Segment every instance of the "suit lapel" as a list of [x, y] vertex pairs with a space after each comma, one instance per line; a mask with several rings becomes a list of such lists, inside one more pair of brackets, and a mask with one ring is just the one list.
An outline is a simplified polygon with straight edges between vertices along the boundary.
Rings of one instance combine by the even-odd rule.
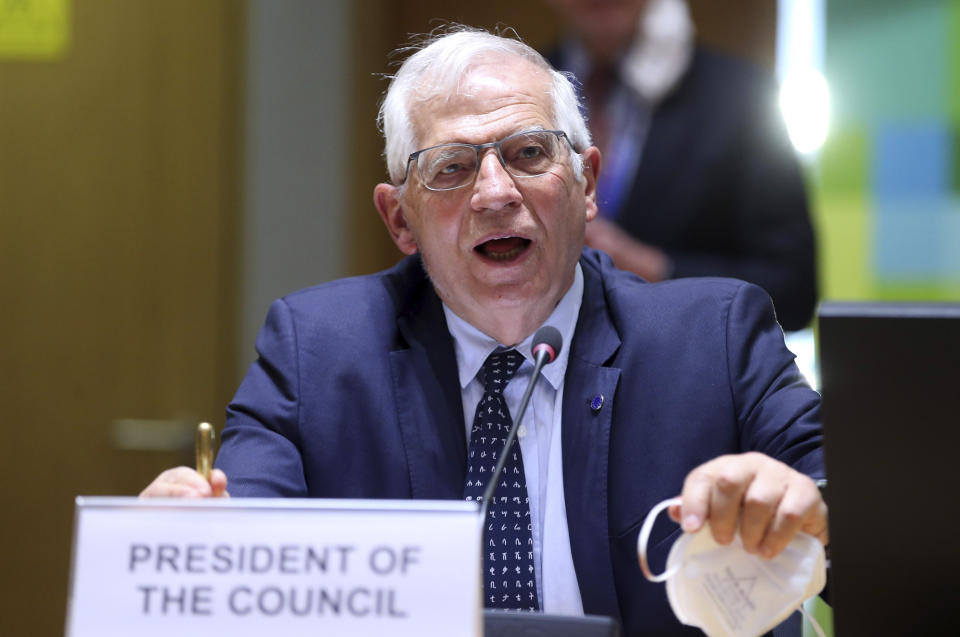
[[[619, 617], [609, 542], [607, 476], [611, 419], [621, 370], [605, 365], [620, 347], [620, 339], [608, 312], [602, 278], [595, 260], [583, 257], [584, 294], [565, 379], [561, 430], [565, 500], [572, 553], [585, 612]], [[390, 353], [394, 395], [409, 472], [412, 498], [460, 499], [466, 472], [466, 446], [463, 411], [454, 352], [439, 299], [425, 280], [406, 309], [398, 314], [398, 327], [407, 344]], [[592, 399], [601, 395], [603, 402], [599, 409], [590, 408]]]
[[398, 317], [398, 327], [408, 346], [389, 353], [397, 414], [409, 471], [412, 497], [416, 499], [462, 499], [466, 470], [466, 446], [462, 406], [455, 355], [439, 299], [428, 282], [424, 278], [417, 297]]
[[607, 503], [608, 465], [610, 432], [613, 403], [620, 376], [620, 369], [604, 366], [619, 348], [620, 339], [608, 313], [602, 279], [595, 265], [581, 259], [584, 275], [584, 295], [565, 379], [562, 422], [562, 444], [564, 492], [571, 548], [585, 613], [619, 617], [613, 570], [610, 552]]

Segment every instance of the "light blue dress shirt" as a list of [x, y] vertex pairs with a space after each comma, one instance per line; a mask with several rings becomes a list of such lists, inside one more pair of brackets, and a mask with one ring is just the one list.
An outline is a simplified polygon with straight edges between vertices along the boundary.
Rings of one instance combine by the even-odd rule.
[[[583, 295], [583, 273], [578, 263], [573, 284], [544, 324], [556, 327], [563, 337], [563, 346], [556, 360], [542, 369], [542, 378], [535, 388], [518, 431], [531, 510], [534, 563], [539, 598], [544, 613], [583, 615], [583, 608], [571, 552], [566, 514], [561, 446], [561, 423], [564, 380], [569, 354]], [[519, 344], [502, 344], [466, 322], [444, 305], [447, 324], [454, 342], [460, 382], [466, 433], [468, 444], [476, 407], [484, 391], [477, 375], [487, 357], [499, 347], [516, 349], [526, 359], [504, 393], [511, 415], [517, 416], [522, 396], [531, 379], [533, 367], [532, 334]]]

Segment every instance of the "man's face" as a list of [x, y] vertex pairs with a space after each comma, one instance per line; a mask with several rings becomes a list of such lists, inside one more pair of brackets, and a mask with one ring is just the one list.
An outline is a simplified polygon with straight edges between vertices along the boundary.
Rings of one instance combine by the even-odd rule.
[[640, 18], [647, 4], [647, 0], [548, 0], [548, 4], [552, 6], [572, 30], [585, 40], [589, 48], [602, 51], [608, 49], [617, 52], [629, 43], [636, 33]]
[[[421, 252], [428, 273], [440, 297], [457, 314], [484, 329], [475, 318], [491, 311], [525, 309], [546, 317], [573, 282], [575, 264], [583, 247], [585, 223], [596, 214], [594, 190], [595, 167], [585, 167], [583, 180], [577, 181], [568, 154], [549, 172], [538, 177], [516, 178], [506, 172], [492, 149], [483, 154], [475, 182], [460, 189], [440, 192], [428, 190], [421, 182], [415, 165], [411, 164], [404, 192], [398, 195], [398, 215], [403, 218], [396, 231], [391, 228], [396, 243], [406, 253]], [[429, 101], [414, 109], [413, 125], [421, 148], [452, 142], [481, 143], [497, 141], [513, 133], [534, 128], [555, 128], [547, 73], [516, 57], [499, 57], [474, 67], [461, 82], [459, 95]], [[584, 159], [600, 160], [592, 148]]]

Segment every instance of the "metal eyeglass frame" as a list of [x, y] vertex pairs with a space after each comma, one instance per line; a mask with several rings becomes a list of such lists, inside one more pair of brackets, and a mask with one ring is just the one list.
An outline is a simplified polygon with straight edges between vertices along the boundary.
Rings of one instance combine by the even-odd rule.
[[[452, 142], [436, 145], [415, 151], [408, 156], [404, 178], [399, 185], [404, 184], [408, 179], [410, 172], [409, 166], [411, 161], [417, 161], [417, 170], [424, 187], [431, 191], [442, 192], [455, 190], [469, 186], [475, 181], [482, 161], [481, 155], [486, 150], [492, 148], [496, 150], [497, 157], [501, 165], [507, 173], [514, 177], [521, 178], [536, 177], [541, 176], [548, 171], [534, 175], [516, 175], [509, 169], [501, 152], [501, 144], [513, 138], [534, 133], [550, 133], [556, 135], [560, 140], [565, 139], [573, 151], [577, 152], [565, 131], [559, 130], [537, 129], [529, 129], [515, 133], [497, 141], [480, 144], [473, 144], [462, 142]], [[473, 178], [460, 185], [450, 188], [435, 188], [427, 185], [420, 170], [418, 159], [421, 154], [428, 151], [447, 146], [472, 147], [476, 154], [475, 168]]]

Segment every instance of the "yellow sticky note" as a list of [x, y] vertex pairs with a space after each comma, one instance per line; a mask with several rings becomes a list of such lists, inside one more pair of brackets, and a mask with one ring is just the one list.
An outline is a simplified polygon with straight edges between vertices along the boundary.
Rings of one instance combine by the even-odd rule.
[[60, 56], [65, 52], [69, 39], [70, 0], [0, 0], [0, 58], [52, 58]]

